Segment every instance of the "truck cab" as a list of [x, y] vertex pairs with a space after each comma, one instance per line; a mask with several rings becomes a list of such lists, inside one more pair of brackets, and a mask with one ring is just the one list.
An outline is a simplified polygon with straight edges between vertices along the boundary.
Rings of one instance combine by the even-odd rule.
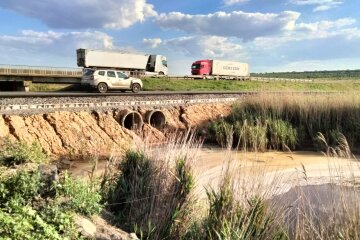
[[200, 75], [202, 76], [211, 75], [211, 69], [212, 63], [211, 65], [211, 60], [198, 60], [193, 63], [191, 69], [191, 74], [194, 75]]
[[147, 64], [146, 71], [153, 72], [159, 75], [167, 75], [168, 71], [167, 60], [165, 56], [161, 55], [150, 55], [149, 60]]
[[117, 89], [123, 91], [130, 90], [135, 93], [139, 92], [143, 86], [141, 79], [130, 77], [124, 72], [122, 71], [111, 69], [101, 69], [97, 70], [89, 69], [84, 69], [83, 76], [81, 81], [81, 85], [97, 89], [99, 93], [104, 93], [108, 91], [106, 90], [113, 89]]

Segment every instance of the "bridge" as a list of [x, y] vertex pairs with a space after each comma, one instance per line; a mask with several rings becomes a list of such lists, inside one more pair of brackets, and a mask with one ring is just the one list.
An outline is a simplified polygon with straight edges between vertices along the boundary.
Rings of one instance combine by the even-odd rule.
[[81, 80], [82, 72], [82, 68], [70, 68], [50, 67], [36, 66], [14, 65], [0, 65], [0, 90], [5, 90], [10, 91], [14, 90], [19, 91], [28, 91], [29, 87], [31, 83], [51, 83], [74, 84], [79, 84]]

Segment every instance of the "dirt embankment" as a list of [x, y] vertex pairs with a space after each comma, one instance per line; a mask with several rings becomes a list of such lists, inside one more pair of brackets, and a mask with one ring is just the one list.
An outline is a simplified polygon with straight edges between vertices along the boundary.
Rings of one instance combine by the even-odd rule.
[[[121, 152], [130, 147], [135, 140], [145, 139], [150, 142], [157, 143], [161, 142], [165, 140], [165, 133], [178, 130], [183, 130], [187, 128], [206, 127], [212, 121], [222, 116], [225, 116], [230, 113], [230, 104], [205, 104], [203, 105], [180, 106], [169, 108], [159, 109], [164, 113], [167, 123], [165, 129], [161, 130], [156, 129], [145, 123], [140, 132], [136, 133], [121, 126], [116, 117], [119, 110], [104, 112], [95, 111], [91, 112], [57, 112], [25, 116], [13, 115], [6, 115], [0, 116], [0, 138], [8, 137], [11, 140], [18, 140], [25, 141], [29, 143], [36, 141], [40, 143], [44, 150], [53, 155], [84, 154], [103, 154], [107, 155], [111, 152]], [[145, 113], [150, 109], [138, 109], [138, 112], [145, 118]]]

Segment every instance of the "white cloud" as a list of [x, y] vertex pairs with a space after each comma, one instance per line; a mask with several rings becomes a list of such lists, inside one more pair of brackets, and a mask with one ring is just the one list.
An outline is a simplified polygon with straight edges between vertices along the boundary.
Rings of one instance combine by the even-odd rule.
[[66, 32], [68, 33], [51, 31], [45, 32], [38, 32], [31, 30], [25, 30], [21, 31], [20, 35], [0, 35], [0, 46], [7, 46], [16, 49], [20, 49], [32, 51], [39, 51], [37, 50], [45, 51], [51, 50], [53, 51], [66, 52], [68, 50], [76, 51], [74, 50], [81, 47], [84, 48], [114, 49], [113, 41], [112, 37], [102, 32], [96, 31], [74, 32]]
[[313, 5], [316, 7], [312, 10], [315, 12], [324, 11], [326, 11], [333, 8], [338, 6], [344, 3], [343, 0], [291, 0], [291, 3], [298, 5]]
[[[277, 63], [280, 68], [287, 69], [308, 69], [322, 69], [326, 68], [331, 69], [353, 68], [354, 64], [348, 67], [340, 66], [336, 68], [332, 65], [326, 63], [322, 68], [314, 63], [320, 63], [332, 61], [334, 64], [337, 60], [341, 64], [342, 59], [353, 59], [354, 62], [359, 62], [360, 50], [360, 45], [358, 44], [360, 40], [360, 29], [354, 26], [357, 20], [349, 18], [346, 18], [333, 21], [323, 21], [308, 23], [302, 23], [296, 24], [294, 31], [275, 37], [261, 37], [256, 39], [250, 44], [244, 46], [246, 51], [251, 52], [253, 59], [256, 59], [257, 63], [265, 66], [271, 57], [273, 67]], [[300, 64], [290, 65], [287, 63], [298, 63]], [[300, 67], [301, 63], [305, 65]]]
[[173, 12], [166, 14], [160, 14], [157, 19], [157, 23], [163, 28], [180, 30], [191, 34], [204, 35], [212, 35], [228, 37], [236, 37], [245, 41], [254, 39], [255, 37], [274, 35], [284, 31], [293, 29], [296, 21], [299, 17], [300, 13], [290, 11], [286, 11], [278, 14], [270, 13], [265, 14], [263, 13], [248, 13], [240, 11], [235, 11], [230, 13], [218, 12], [206, 15], [190, 15], [177, 12]]
[[155, 48], [162, 43], [162, 40], [160, 38], [156, 38], [150, 39], [145, 38], [144, 37], [143, 42], [145, 45], [150, 47], [151, 48]]
[[56, 32], [52, 31], [44, 32], [39, 32], [31, 30], [25, 30], [16, 35], [0, 35], [0, 62], [4, 62], [10, 64], [41, 65], [45, 65], [76, 66], [76, 49], [79, 48], [106, 49], [118, 49], [113, 43], [112, 37], [102, 32], [96, 31], [72, 32]]
[[94, 0], [76, 0], [68, 1], [54, 0], [40, 1], [18, 0], [0, 0], [0, 7], [7, 8], [24, 15], [35, 18], [40, 20], [50, 27], [55, 28], [81, 29], [106, 27], [107, 28], [113, 28], [117, 29], [126, 28], [138, 22], [145, 21], [146, 18], [158, 15], [153, 8], [153, 5], [147, 3], [146, 0], [104, 0], [100, 1]]
[[227, 6], [235, 5], [238, 4], [242, 4], [247, 2], [250, 0], [223, 0], [224, 4]]
[[207, 58], [223, 58], [230, 57], [235, 58], [241, 56], [243, 53], [244, 55], [243, 48], [240, 44], [232, 42], [230, 38], [215, 36], [189, 36], [185, 37], [181, 37], [162, 41], [162, 45], [171, 50], [179, 52], [187, 56], [195, 56]]
[[265, 49], [274, 49], [282, 46], [290, 42], [300, 42], [305, 40], [328, 39], [335, 37], [339, 37], [343, 39], [347, 39], [360, 38], [360, 29], [352, 27], [351, 26], [355, 24], [357, 20], [350, 18], [344, 18], [333, 21], [321, 21], [309, 23], [299, 23], [294, 26], [294, 30], [278, 36], [274, 37], [260, 37], [255, 39], [254, 43], [258, 48]]

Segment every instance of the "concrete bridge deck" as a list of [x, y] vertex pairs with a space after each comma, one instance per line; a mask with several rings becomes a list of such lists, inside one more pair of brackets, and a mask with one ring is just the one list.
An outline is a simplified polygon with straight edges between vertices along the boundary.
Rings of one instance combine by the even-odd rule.
[[5, 90], [28, 91], [28, 86], [32, 83], [50, 83], [73, 84], [79, 84], [81, 80], [82, 72], [82, 68], [68, 68], [52, 67], [36, 66], [14, 65], [0, 65], [0, 90]]

